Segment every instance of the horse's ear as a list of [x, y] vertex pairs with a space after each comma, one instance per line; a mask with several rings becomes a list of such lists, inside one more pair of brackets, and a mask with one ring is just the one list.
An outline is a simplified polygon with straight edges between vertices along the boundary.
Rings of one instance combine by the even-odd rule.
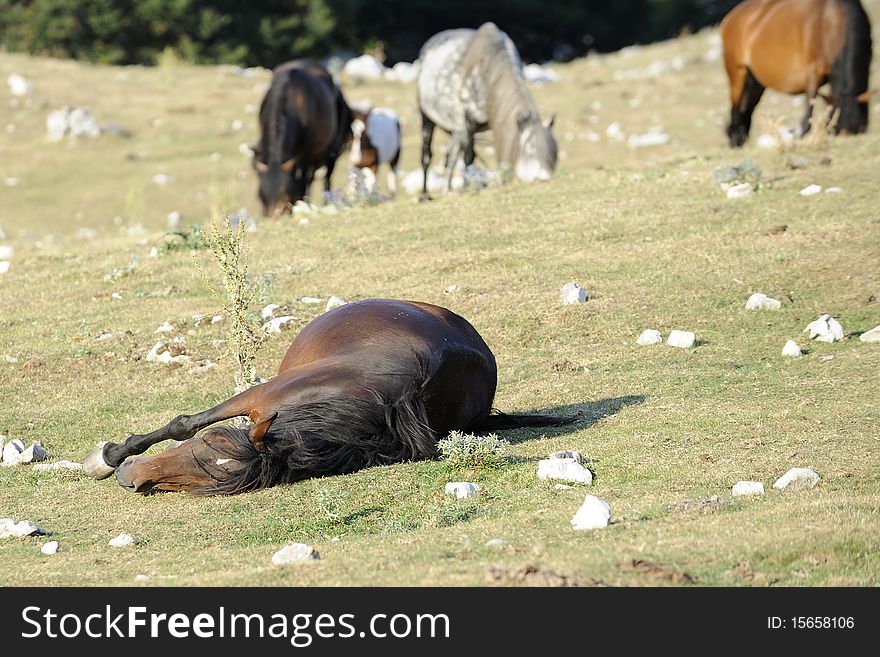
[[291, 172], [293, 169], [294, 165], [294, 161], [293, 159], [289, 159], [281, 164], [281, 169], [287, 172]]
[[554, 113], [545, 124], [545, 126], [548, 130], [552, 129], [555, 123], [556, 118], [556, 114]]
[[260, 173], [264, 173], [268, 171], [268, 165], [255, 157], [253, 161], [253, 165], [256, 171]]

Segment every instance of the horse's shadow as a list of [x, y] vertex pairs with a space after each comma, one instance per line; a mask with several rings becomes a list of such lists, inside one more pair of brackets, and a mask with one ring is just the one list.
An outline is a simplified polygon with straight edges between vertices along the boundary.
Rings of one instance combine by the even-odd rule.
[[504, 437], [508, 442], [517, 443], [543, 436], [550, 437], [566, 435], [592, 426], [601, 420], [614, 415], [627, 406], [643, 403], [647, 398], [643, 395], [627, 395], [622, 397], [608, 398], [596, 401], [574, 404], [569, 404], [543, 409], [538, 413], [542, 414], [575, 417], [575, 421], [566, 425], [555, 427], [527, 427], [506, 431]]

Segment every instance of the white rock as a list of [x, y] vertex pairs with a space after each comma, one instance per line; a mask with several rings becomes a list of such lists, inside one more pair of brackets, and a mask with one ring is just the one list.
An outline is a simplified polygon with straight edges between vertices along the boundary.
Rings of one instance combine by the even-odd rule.
[[152, 182], [158, 186], [163, 187], [167, 185], [173, 181], [173, 177], [163, 173], [157, 173], [152, 178]]
[[56, 554], [59, 548], [59, 544], [58, 541], [49, 541], [41, 546], [41, 553], [48, 555], [52, 555]]
[[628, 147], [635, 148], [649, 146], [664, 145], [669, 143], [671, 139], [669, 135], [661, 132], [650, 132], [645, 134], [637, 135], [633, 134], [628, 137], [627, 142]]
[[523, 76], [527, 82], [538, 84], [559, 82], [559, 77], [557, 73], [551, 69], [545, 67], [535, 63], [527, 64], [523, 69]]
[[822, 192], [822, 187], [817, 184], [812, 184], [799, 191], [801, 196], [810, 196], [818, 194]]
[[485, 543], [486, 547], [502, 547], [507, 545], [509, 543], [505, 540], [500, 538], [491, 539]]
[[34, 466], [34, 470], [43, 471], [51, 471], [64, 470], [79, 471], [83, 471], [83, 464], [64, 459], [62, 460], [50, 463], [42, 463]]
[[570, 282], [562, 286], [560, 293], [560, 300], [563, 305], [574, 305], [583, 303], [586, 301], [587, 297], [586, 291], [577, 283]]
[[804, 332], [809, 334], [810, 339], [815, 339], [822, 342], [832, 343], [843, 339], [844, 335], [841, 324], [834, 318], [827, 314], [823, 314], [816, 320], [807, 325]]
[[22, 441], [18, 439], [13, 439], [4, 445], [2, 456], [2, 462], [4, 465], [11, 464], [17, 464], [21, 455], [24, 451], [25, 447]]
[[49, 141], [57, 142], [62, 141], [68, 130], [68, 122], [69, 108], [65, 107], [48, 114], [46, 121], [47, 137]]
[[554, 485], [554, 489], [559, 490], [570, 490], [574, 489], [574, 487], [569, 485], [558, 483]]
[[393, 67], [384, 71], [383, 75], [386, 80], [406, 83], [415, 82], [418, 76], [419, 66], [408, 62], [396, 62]]
[[764, 494], [764, 488], [763, 483], [751, 481], [738, 481], [732, 488], [732, 496], [738, 496]]
[[306, 296], [302, 296], [297, 299], [302, 303], [309, 304], [318, 304], [323, 302], [323, 299], [314, 297]]
[[575, 450], [563, 450], [559, 451], [553, 452], [548, 455], [548, 459], [564, 459], [568, 458], [575, 459], [579, 463], [583, 463], [583, 458], [580, 452]]
[[171, 332], [174, 330], [174, 326], [168, 322], [165, 322], [156, 329], [153, 333], [160, 333]]
[[344, 299], [338, 296], [333, 295], [329, 298], [325, 307], [325, 312], [344, 305], [347, 305], [348, 302]]
[[0, 261], [0, 274], [4, 274], [8, 272], [10, 268], [11, 263], [8, 261]]
[[134, 579], [136, 581], [140, 582], [144, 582], [149, 580], [149, 576], [148, 576], [144, 574], [137, 574]]
[[[147, 354], [145, 359], [149, 362], [159, 362], [159, 352], [165, 345], [164, 341], [160, 340], [155, 344]], [[167, 351], [163, 353], [168, 353]], [[170, 358], [170, 352], [169, 355]]]
[[597, 497], [591, 495], [587, 495], [582, 505], [571, 520], [571, 524], [574, 530], [586, 530], [606, 527], [609, 523], [612, 510], [609, 504]]
[[781, 301], [768, 297], [761, 293], [755, 293], [750, 296], [746, 303], [745, 308], [748, 310], [777, 310], [782, 307]]
[[553, 458], [549, 459], [540, 460], [537, 469], [537, 476], [541, 479], [555, 479], [588, 485], [592, 483], [593, 476], [590, 470], [586, 468], [574, 458]]
[[125, 547], [136, 544], [137, 541], [129, 534], [125, 533], [121, 533], [109, 541], [108, 545], [112, 547]]
[[180, 227], [181, 217], [181, 213], [178, 211], [172, 211], [167, 215], [166, 220], [166, 225], [169, 230], [176, 230]]
[[667, 340], [667, 345], [680, 348], [690, 348], [694, 346], [695, 342], [695, 335], [693, 332], [677, 330], [672, 330]]
[[4, 457], [3, 466], [10, 466], [26, 464], [36, 461], [42, 461], [46, 459], [48, 455], [39, 443], [34, 443], [8, 462]]
[[29, 94], [31, 90], [31, 85], [25, 77], [19, 74], [13, 73], [7, 77], [7, 84], [12, 95], [15, 96], [21, 97]]
[[474, 497], [481, 488], [478, 484], [466, 482], [450, 482], [445, 485], [445, 494], [454, 496], [460, 499]]
[[745, 182], [729, 187], [726, 193], [728, 199], [732, 199], [743, 198], [751, 196], [754, 190], [752, 183]]
[[22, 520], [18, 522], [8, 518], [0, 519], [0, 538], [15, 537], [21, 537], [31, 535], [43, 535], [47, 534], [46, 530], [28, 520]]
[[0, 259], [8, 259], [12, 257], [14, 253], [14, 247], [7, 245], [0, 245]]
[[766, 133], [759, 136], [757, 140], [757, 144], [759, 148], [770, 149], [776, 148], [779, 144], [779, 140], [775, 137]]
[[275, 310], [281, 306], [278, 304], [268, 304], [262, 308], [261, 313], [261, 317], [263, 320], [267, 320], [272, 317]]
[[880, 324], [872, 329], [861, 334], [859, 338], [861, 342], [870, 343], [880, 343]]
[[448, 293], [454, 293], [460, 290], [460, 286], [456, 284], [452, 284], [447, 287], [445, 291]]
[[262, 326], [263, 330], [270, 334], [280, 334], [282, 327], [295, 320], [296, 318], [292, 316], [282, 316], [280, 317], [274, 318], [267, 322]]
[[820, 477], [814, 470], [806, 468], [792, 468], [776, 481], [773, 486], [775, 489], [784, 490], [800, 490], [813, 487], [819, 482]]
[[653, 329], [647, 329], [640, 334], [637, 339], [637, 344], [643, 346], [658, 344], [663, 342], [662, 334], [658, 331]]
[[825, 189], [825, 193], [840, 193], [842, 192], [842, 188], [838, 187], [834, 186], [836, 187], [830, 187]]
[[159, 253], [157, 247], [153, 246], [149, 252], [147, 257], [154, 258], [158, 257]]
[[224, 319], [223, 315], [214, 315], [211, 319], [211, 324], [216, 324], [224, 321]]
[[271, 560], [274, 565], [286, 565], [311, 561], [320, 559], [319, 553], [311, 546], [300, 543], [295, 543], [286, 545], [274, 553]]
[[383, 78], [386, 67], [373, 56], [369, 54], [364, 54], [348, 60], [344, 65], [342, 71], [349, 76], [355, 79], [364, 80], [378, 80]]
[[782, 355], [788, 357], [798, 357], [802, 356], [802, 352], [800, 348], [796, 342], [792, 340], [788, 340], [785, 344], [782, 351]]
[[607, 126], [605, 133], [607, 137], [619, 141], [623, 141], [625, 138], [625, 134], [620, 123], [616, 121]]

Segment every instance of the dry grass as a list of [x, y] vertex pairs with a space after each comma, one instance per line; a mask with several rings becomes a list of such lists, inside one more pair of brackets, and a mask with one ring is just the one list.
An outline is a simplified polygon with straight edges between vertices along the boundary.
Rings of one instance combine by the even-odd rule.
[[[296, 303], [296, 296], [401, 297], [440, 303], [471, 319], [500, 362], [498, 408], [511, 412], [577, 406], [591, 420], [575, 429], [510, 432], [506, 466], [473, 471], [484, 490], [477, 498], [449, 504], [441, 495], [448, 471], [442, 462], [402, 464], [225, 499], [200, 499], [177, 494], [135, 497], [114, 484], [21, 469], [0, 469], [0, 516], [30, 519], [52, 531], [62, 548], [54, 558], [39, 554], [40, 539], [5, 540], [1, 549], [17, 567], [3, 570], [2, 585], [132, 584], [137, 573], [149, 575], [148, 585], [485, 585], [497, 573], [552, 573], [567, 582], [631, 585], [876, 585], [880, 583], [877, 377], [880, 349], [858, 341], [857, 334], [880, 323], [880, 254], [875, 173], [880, 162], [880, 133], [826, 140], [818, 150], [802, 146], [807, 167], [791, 170], [784, 152], [758, 149], [754, 138], [782, 117], [795, 126], [803, 106], [769, 91], [757, 111], [751, 146], [733, 153], [725, 145], [726, 85], [720, 61], [706, 61], [710, 32], [647, 48], [557, 66], [562, 82], [533, 89], [544, 114], [556, 113], [562, 160], [554, 181], [451, 196], [421, 206], [405, 195], [392, 203], [313, 217], [308, 224], [264, 220], [249, 237], [251, 272], [278, 272], [272, 302], [293, 304], [300, 328], [322, 309]], [[0, 433], [44, 444], [53, 456], [78, 460], [96, 441], [154, 429], [180, 413], [202, 410], [231, 394], [236, 363], [212, 342], [226, 337], [224, 324], [193, 326], [189, 318], [217, 307], [185, 251], [146, 257], [161, 239], [167, 212], [181, 211], [184, 225], [210, 222], [212, 206], [257, 211], [255, 179], [239, 144], [256, 140], [257, 82], [216, 68], [114, 69], [2, 54], [0, 80], [13, 71], [27, 75], [35, 89], [32, 109], [0, 107], [0, 125], [15, 124], [15, 132], [0, 135], [0, 178], [18, 177], [18, 187], [4, 187], [0, 221], [16, 250], [10, 272], [0, 277]], [[556, 491], [534, 476], [537, 458], [557, 449], [577, 449], [589, 458], [597, 477], [590, 491], [612, 504], [614, 523], [606, 530], [574, 533], [569, 524], [584, 491]], [[114, 121], [133, 131], [131, 140], [109, 135], [72, 145], [45, 143], [45, 114], [62, 104], [90, 106], [101, 122]], [[413, 85], [378, 83], [345, 87], [347, 96], [397, 108], [404, 120], [403, 170], [417, 166], [418, 123]], [[143, 362], [157, 326], [166, 320], [180, 327], [191, 355], [215, 359], [220, 366], [204, 374]], [[766, 184], [751, 198], [730, 202], [712, 183], [712, 168], [750, 156], [758, 163]], [[637, 333], [648, 328], [695, 330], [700, 344], [693, 350], [635, 346]], [[307, 568], [278, 569], [269, 564], [272, 551], [292, 540], [313, 543], [323, 559]], [[763, 480], [768, 495], [709, 508], [674, 503], [728, 493], [738, 479]], [[848, 334], [841, 344], [807, 344], [802, 328], [824, 311], [838, 316]], [[824, 478], [816, 489], [791, 495], [771, 490], [774, 479], [793, 466], [814, 467]], [[633, 149], [604, 135], [613, 120], [629, 135], [660, 126], [674, 139], [667, 146]], [[268, 377], [280, 361], [293, 332], [269, 340], [257, 357], [257, 372]], [[570, 280], [583, 284], [592, 298], [580, 307], [559, 306], [559, 287]], [[757, 290], [785, 301], [776, 313], [745, 312], [743, 303]], [[678, 56], [681, 68], [633, 81], [614, 78]], [[112, 550], [106, 541], [123, 530], [144, 541], [132, 550]], [[843, 187], [843, 193], [804, 198], [796, 192], [810, 183]], [[790, 337], [809, 350], [802, 359], [784, 360], [779, 351]], [[107, 271], [123, 268], [138, 258], [129, 275], [105, 281]], [[159, 171], [175, 177], [165, 189], [150, 182]], [[94, 240], [76, 236], [82, 226], [99, 230]], [[102, 331], [119, 332], [109, 342], [93, 340]], [[484, 547], [495, 536], [508, 545]], [[122, 230], [140, 222], [143, 234]], [[335, 187], [346, 180], [341, 162]]]

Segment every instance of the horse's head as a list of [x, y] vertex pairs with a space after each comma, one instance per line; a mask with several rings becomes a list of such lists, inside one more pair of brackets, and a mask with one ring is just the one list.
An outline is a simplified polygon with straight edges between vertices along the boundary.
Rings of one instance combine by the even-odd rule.
[[294, 158], [280, 163], [268, 163], [263, 159], [259, 148], [255, 146], [252, 163], [259, 180], [258, 194], [263, 206], [263, 216], [275, 216], [281, 213], [292, 204], [304, 197], [305, 193], [302, 183], [294, 174], [295, 166]]
[[256, 453], [249, 441], [247, 432], [229, 427], [220, 427], [204, 432], [198, 436], [169, 447], [163, 452], [156, 455], [129, 457], [116, 470], [117, 481], [124, 488], [132, 492], [147, 493], [154, 491], [187, 491], [201, 493], [230, 493], [239, 491], [229, 489], [236, 482], [241, 480], [252, 466]]
[[555, 115], [543, 124], [536, 114], [524, 114], [518, 117], [518, 153], [515, 168], [515, 174], [520, 180], [528, 182], [536, 180], [548, 180], [555, 170], [557, 159], [557, 144], [552, 129], [555, 119]]

